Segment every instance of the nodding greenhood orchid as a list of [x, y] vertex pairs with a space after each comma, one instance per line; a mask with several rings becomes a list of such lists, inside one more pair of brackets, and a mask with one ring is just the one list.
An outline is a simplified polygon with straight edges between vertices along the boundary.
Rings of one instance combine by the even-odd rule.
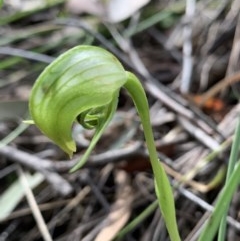
[[78, 46], [63, 54], [47, 67], [39, 77], [34, 86], [30, 98], [30, 112], [35, 124], [41, 131], [58, 145], [71, 157], [76, 150], [76, 144], [72, 138], [71, 131], [74, 121], [77, 121], [86, 128], [96, 128], [96, 133], [85, 155], [83, 163], [87, 158], [107, 125], [115, 112], [118, 100], [119, 89], [125, 84], [127, 77], [125, 71], [119, 61], [111, 54], [105, 50], [97, 47], [82, 46]]
[[127, 90], [133, 100], [139, 114], [143, 127], [152, 167], [155, 178], [156, 192], [163, 215], [172, 241], [180, 241], [176, 223], [174, 200], [172, 193], [171, 187], [163, 167], [159, 161], [154, 142], [152, 130], [150, 123], [148, 102], [143, 88], [137, 77], [133, 74], [125, 70], [116, 57], [109, 52], [101, 48], [92, 46], [83, 46], [73, 48], [61, 55], [44, 70], [35, 83], [32, 90], [29, 103], [30, 113], [35, 124], [43, 133], [51, 139], [71, 157], [76, 150], [76, 145], [72, 137], [72, 126], [75, 121], [82, 125], [84, 128], [95, 129], [95, 134], [87, 150], [79, 162], [73, 167], [71, 171], [75, 171], [81, 167], [85, 163], [100, 137], [112, 118], [116, 110], [118, 102], [119, 91], [123, 87]]

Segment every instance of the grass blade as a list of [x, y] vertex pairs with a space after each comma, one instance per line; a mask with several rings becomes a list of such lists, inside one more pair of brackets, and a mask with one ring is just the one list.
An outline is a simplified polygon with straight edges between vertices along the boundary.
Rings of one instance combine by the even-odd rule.
[[[220, 194], [214, 210], [211, 216], [207, 222], [204, 229], [199, 238], [198, 241], [205, 241], [207, 240], [212, 241], [215, 236], [222, 218], [226, 219], [226, 216], [229, 205], [232, 199], [232, 197], [239, 183], [240, 179], [239, 172], [240, 174], [240, 161], [238, 161], [236, 165], [235, 163], [238, 156], [240, 140], [240, 124], [238, 121], [238, 125], [235, 132], [235, 138], [233, 142], [230, 158], [227, 176], [227, 181]], [[219, 240], [224, 240], [226, 226], [226, 221], [221, 221], [225, 223], [220, 224], [222, 225], [219, 238], [222, 238]]]

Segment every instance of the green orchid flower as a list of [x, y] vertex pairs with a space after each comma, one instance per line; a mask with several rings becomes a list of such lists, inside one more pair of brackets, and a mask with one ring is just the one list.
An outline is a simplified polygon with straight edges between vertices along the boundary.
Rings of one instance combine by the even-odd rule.
[[145, 92], [138, 78], [133, 74], [125, 70], [116, 57], [109, 52], [101, 48], [92, 46], [78, 46], [61, 55], [44, 70], [35, 83], [32, 90], [29, 103], [30, 113], [36, 126], [47, 136], [51, 139], [63, 150], [71, 157], [76, 150], [76, 145], [72, 137], [72, 127], [75, 121], [88, 129], [95, 129], [95, 134], [87, 150], [79, 162], [73, 167], [71, 171], [76, 171], [86, 162], [91, 152], [97, 143], [105, 129], [111, 120], [117, 108], [119, 92], [122, 87], [126, 89], [132, 98], [141, 119], [144, 131], [146, 142], [155, 179], [156, 192], [159, 203], [170, 237], [172, 241], [179, 241], [180, 239], [177, 228], [175, 211], [174, 200], [170, 184], [163, 167], [158, 159], [153, 137], [152, 129], [150, 124], [149, 109]]

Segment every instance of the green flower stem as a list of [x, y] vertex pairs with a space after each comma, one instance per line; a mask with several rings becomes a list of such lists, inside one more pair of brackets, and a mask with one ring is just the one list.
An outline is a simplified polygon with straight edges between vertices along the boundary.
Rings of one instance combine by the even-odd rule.
[[137, 109], [139, 115], [141, 119], [147, 146], [149, 152], [150, 160], [152, 166], [153, 172], [155, 179], [155, 187], [158, 200], [163, 217], [165, 221], [166, 226], [172, 241], [179, 241], [181, 240], [179, 235], [177, 226], [175, 208], [174, 199], [171, 186], [165, 171], [158, 158], [155, 146], [153, 134], [150, 121], [148, 101], [143, 88], [140, 82], [135, 75], [127, 71], [127, 82], [123, 85], [127, 90], [131, 96]]

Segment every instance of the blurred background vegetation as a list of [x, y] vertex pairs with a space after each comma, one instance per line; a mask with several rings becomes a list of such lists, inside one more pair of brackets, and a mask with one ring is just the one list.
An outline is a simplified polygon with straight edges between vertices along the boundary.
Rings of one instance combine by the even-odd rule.
[[[161, 215], [156, 205], [152, 175], [140, 124], [132, 103], [123, 89], [121, 93], [118, 111], [89, 161], [83, 169], [73, 174], [67, 173], [88, 145], [93, 133], [85, 130], [77, 125], [73, 127], [73, 134], [79, 150], [71, 161], [68, 157], [32, 125], [23, 124], [22, 120], [28, 119], [28, 99], [33, 83], [44, 68], [63, 52], [77, 45], [97, 45], [109, 50], [117, 56], [125, 67], [138, 75], [147, 91], [157, 149], [172, 183], [174, 189], [178, 223], [182, 239], [186, 241], [195, 241], [224, 183], [232, 137], [240, 108], [239, 102], [240, 58], [240, 5], [238, 0], [158, 0], [134, 0], [130, 1], [118, 0], [99, 1], [81, 0], [9, 0], [3, 2], [0, 12], [0, 197], [0, 240], [21, 241], [58, 240], [95, 240], [99, 241], [116, 240], [136, 241], [157, 240], [168, 241], [167, 235]], [[229, 212], [227, 236], [226, 240], [240, 240], [239, 206], [240, 194], [238, 190], [234, 196]], [[41, 211], [44, 221], [41, 228], [41, 222], [35, 217], [37, 210]]]

